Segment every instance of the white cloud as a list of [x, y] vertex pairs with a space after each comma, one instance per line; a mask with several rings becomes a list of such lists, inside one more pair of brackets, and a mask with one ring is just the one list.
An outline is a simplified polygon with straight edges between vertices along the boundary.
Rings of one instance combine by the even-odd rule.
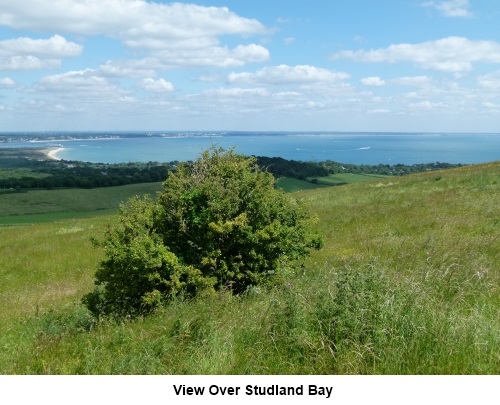
[[18, 71], [35, 70], [50, 69], [50, 70], [58, 68], [61, 66], [61, 61], [56, 59], [41, 59], [37, 57], [33, 56], [23, 56], [1, 57], [0, 55], [0, 70], [11, 71]]
[[500, 104], [496, 104], [489, 102], [484, 102], [481, 104], [485, 107], [493, 109], [500, 108]]
[[17, 29], [26, 29], [49, 32], [54, 30], [86, 35], [104, 34], [125, 39], [131, 39], [140, 37], [176, 39], [234, 34], [247, 35], [266, 32], [265, 27], [258, 20], [240, 17], [225, 7], [205, 7], [192, 4], [174, 3], [166, 4], [136, 0], [59, 0], [55, 2], [51, 0], [25, 0], [21, 3], [3, 0], [0, 15], [0, 24]]
[[223, 78], [221, 75], [217, 74], [204, 74], [198, 77], [201, 82], [210, 83], [218, 82], [223, 80]]
[[72, 71], [61, 74], [52, 75], [43, 77], [40, 81], [41, 84], [45, 86], [54, 88], [67, 85], [78, 87], [82, 85], [87, 85], [91, 83], [101, 83], [105, 82], [105, 79], [97, 76], [95, 73], [96, 71], [92, 69], [87, 69], [83, 70], [77, 71]]
[[55, 35], [48, 39], [35, 39], [23, 37], [14, 39], [0, 41], [0, 56], [16, 56], [21, 55], [40, 56], [46, 58], [62, 58], [76, 56], [81, 54], [83, 47], [75, 43], [67, 41], [65, 38], [59, 35]]
[[57, 93], [57, 97], [67, 96], [73, 102], [77, 93], [79, 95], [78, 103], [86, 101], [109, 100], [114, 100], [120, 95], [124, 95], [128, 92], [109, 82], [106, 78], [99, 75], [98, 71], [89, 69], [78, 71], [72, 71], [61, 74], [46, 76], [40, 79], [39, 83], [35, 90], [42, 93], [49, 95]]
[[142, 61], [135, 61], [125, 61], [121, 62], [113, 61], [108, 61], [102, 65], [98, 67], [99, 74], [106, 77], [113, 77], [117, 78], [124, 77], [128, 78], [133, 77], [150, 77], [155, 75], [155, 70], [150, 67], [146, 62]]
[[376, 109], [370, 110], [367, 112], [370, 114], [386, 114], [391, 112], [390, 110], [386, 109], [378, 108], [380, 109]]
[[415, 44], [401, 44], [391, 45], [387, 48], [365, 51], [367, 50], [351, 51], [342, 51], [333, 55], [333, 59], [345, 59], [363, 62], [377, 62], [381, 63], [412, 62], [421, 68], [456, 73], [462, 73], [471, 70], [473, 63], [491, 63], [500, 64], [500, 43], [493, 41], [470, 40], [463, 37], [448, 37], [442, 39]]
[[221, 88], [217, 89], [213, 89], [205, 91], [204, 94], [207, 94], [211, 96], [234, 97], [262, 96], [267, 96], [268, 94], [267, 90], [263, 88]]
[[486, 75], [480, 76], [478, 79], [478, 84], [481, 88], [489, 90], [500, 90], [500, 71], [498, 71]]
[[451, 17], [472, 17], [472, 13], [469, 9], [469, 0], [451, 0], [447, 1], [443, 1], [439, 2], [432, 1], [421, 3], [421, 6], [434, 8], [440, 11], [444, 16]]
[[7, 88], [11, 88], [15, 87], [16, 84], [15, 81], [10, 78], [6, 77], [0, 79], [0, 87]]
[[368, 77], [361, 79], [361, 83], [366, 86], [383, 86], [385, 85], [385, 81], [379, 77], [375, 77]]
[[441, 108], [447, 106], [442, 102], [431, 102], [427, 100], [421, 102], [408, 104], [408, 108], [411, 110], [418, 111], [426, 111], [433, 110], [437, 108]]
[[0, 69], [13, 71], [47, 69], [54, 69], [60, 67], [62, 58], [71, 57], [81, 54], [83, 47], [75, 43], [67, 41], [63, 36], [55, 35], [48, 39], [34, 39], [25, 37], [0, 41]]
[[430, 77], [426, 76], [404, 76], [406, 77], [402, 77], [391, 79], [390, 82], [392, 84], [403, 86], [422, 87], [426, 87], [432, 84], [432, 80]]
[[300, 94], [300, 93], [293, 91], [286, 91], [284, 92], [278, 92], [273, 94], [273, 97], [278, 99], [282, 99], [295, 98], [301, 95]]
[[285, 65], [266, 67], [254, 73], [245, 72], [239, 73], [231, 73], [228, 77], [228, 82], [233, 83], [253, 83], [276, 84], [280, 84], [329, 82], [333, 82], [345, 79], [349, 77], [347, 73], [333, 71], [308, 65], [289, 66]]
[[174, 91], [174, 86], [169, 82], [163, 79], [153, 80], [155, 79], [150, 78], [142, 79], [141, 86], [144, 90], [148, 92], [161, 93], [170, 92]]
[[263, 62], [268, 60], [270, 56], [269, 51], [265, 48], [259, 45], [251, 44], [249, 45], [239, 45], [232, 51], [234, 55], [239, 59], [246, 62], [257, 63]]
[[225, 68], [234, 67], [240, 67], [248, 63], [259, 63], [267, 61], [270, 55], [268, 50], [260, 45], [251, 44], [249, 45], [240, 45], [232, 49], [225, 47], [218, 46], [195, 49], [188, 48], [184, 49], [165, 49], [160, 51], [154, 52], [152, 56], [139, 61], [133, 62], [136, 68], [140, 66], [156, 70], [174, 67], [182, 67], [186, 66], [201, 67], [221, 67]]
[[219, 37], [223, 35], [239, 35], [244, 36], [267, 33], [267, 29], [258, 20], [240, 17], [225, 7], [209, 7], [180, 3], [163, 4], [141, 0], [59, 0], [55, 2], [51, 0], [24, 0], [20, 2], [0, 0], [2, 4], [0, 14], [0, 24], [16, 29], [25, 29], [43, 32], [64, 32], [82, 35], [105, 35], [122, 41], [127, 47], [154, 52], [154, 57], [166, 65], [209, 66], [241, 66], [249, 62], [261, 62], [269, 59], [269, 52], [264, 47], [255, 44], [235, 46], [231, 51], [219, 45]]

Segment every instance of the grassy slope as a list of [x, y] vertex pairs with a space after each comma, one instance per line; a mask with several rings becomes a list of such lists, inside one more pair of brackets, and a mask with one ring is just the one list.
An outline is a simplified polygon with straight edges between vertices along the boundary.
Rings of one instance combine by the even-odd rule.
[[314, 253], [290, 284], [269, 292], [257, 292], [238, 298], [223, 295], [190, 303], [177, 302], [151, 318], [117, 325], [106, 323], [95, 326], [78, 300], [90, 287], [101, 252], [90, 248], [89, 238], [100, 234], [104, 226], [116, 218], [106, 217], [0, 229], [0, 370], [5, 373], [160, 373], [164, 374], [289, 373], [377, 373], [396, 374], [499, 373], [500, 321], [497, 314], [500, 304], [500, 202], [500, 163], [496, 163], [359, 184], [300, 192], [319, 218], [318, 226], [325, 239], [325, 249]]

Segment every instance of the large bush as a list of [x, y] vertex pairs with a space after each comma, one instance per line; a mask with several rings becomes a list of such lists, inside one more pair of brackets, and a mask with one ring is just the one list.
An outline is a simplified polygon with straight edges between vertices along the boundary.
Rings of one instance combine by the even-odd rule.
[[257, 166], [254, 159], [238, 155], [231, 150], [213, 149], [204, 152], [193, 164], [182, 164], [164, 183], [164, 191], [155, 199], [133, 199], [121, 207], [119, 226], [109, 229], [96, 245], [104, 248], [106, 258], [101, 263], [96, 275], [94, 291], [84, 297], [84, 303], [96, 314], [134, 315], [147, 313], [176, 295], [191, 297], [224, 289], [238, 294], [255, 285], [272, 284], [286, 277], [302, 258], [308, 255], [311, 248], [319, 248], [322, 242], [312, 229], [313, 221], [302, 203], [276, 189], [274, 177]]

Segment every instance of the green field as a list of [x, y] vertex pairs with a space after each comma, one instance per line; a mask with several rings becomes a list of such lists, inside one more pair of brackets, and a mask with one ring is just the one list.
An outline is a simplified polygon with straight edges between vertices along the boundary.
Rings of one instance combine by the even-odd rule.
[[316, 178], [319, 184], [332, 185], [345, 184], [343, 183], [349, 184], [370, 181], [374, 181], [378, 179], [385, 179], [391, 176], [386, 176], [370, 174], [339, 173], [341, 174], [333, 174], [328, 176]]
[[286, 192], [292, 192], [304, 190], [310, 190], [320, 188], [328, 187], [328, 185], [322, 184], [314, 184], [309, 181], [301, 180], [293, 178], [282, 178], [277, 181], [277, 186], [282, 189]]
[[[108, 215], [114, 213], [120, 203], [135, 195], [154, 194], [161, 190], [161, 183], [142, 183], [131, 185], [90, 189], [33, 190], [20, 192], [11, 190], [0, 191], [0, 225], [28, 224], [75, 218], [86, 218], [98, 215]], [[319, 178], [318, 183], [290, 178], [282, 178], [278, 180], [278, 186], [287, 192], [293, 192], [327, 187], [339, 183], [351, 183], [369, 181], [373, 181], [382, 176], [343, 174]]]
[[[110, 321], [95, 322], [80, 302], [82, 295], [92, 289], [93, 279], [102, 252], [91, 247], [90, 238], [102, 235], [104, 228], [118, 219], [113, 215], [61, 220], [37, 224], [0, 227], [0, 373], [9, 374], [500, 374], [500, 179], [500, 162], [353, 184], [299, 191], [293, 195], [310, 202], [311, 212], [319, 217], [318, 227], [326, 246], [311, 256], [286, 284], [269, 291], [257, 289], [239, 298], [224, 293], [191, 301], [177, 301], [151, 317], [118, 323]], [[54, 214], [91, 212], [98, 205], [104, 209], [113, 209], [115, 203], [129, 195], [156, 190], [125, 189], [121, 197], [105, 195], [103, 190], [63, 190], [67, 195], [45, 205], [21, 198], [32, 193], [0, 195], [1, 212], [15, 213], [17, 205], [20, 214], [49, 212]], [[12, 195], [20, 199], [15, 202], [8, 200]]]
[[91, 189], [32, 190], [34, 191], [0, 193], [0, 225], [23, 223], [45, 222], [62, 219], [95, 216], [96, 212], [101, 215], [115, 212], [120, 203], [135, 195], [154, 194], [161, 189], [161, 183], [144, 183], [122, 186]]
[[309, 178], [306, 180], [301, 180], [293, 178], [282, 178], [278, 180], [278, 186], [287, 192], [292, 192], [304, 190], [309, 190], [333, 186], [341, 185], [364, 182], [372, 182], [378, 179], [385, 179], [392, 176], [387, 176], [367, 174], [362, 174], [344, 173], [342, 174], [333, 174], [328, 176], [322, 177]]

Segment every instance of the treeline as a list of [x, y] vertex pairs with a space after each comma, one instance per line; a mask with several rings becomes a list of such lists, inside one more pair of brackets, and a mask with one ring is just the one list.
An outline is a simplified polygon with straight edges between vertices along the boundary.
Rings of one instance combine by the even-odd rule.
[[329, 174], [347, 173], [362, 174], [373, 174], [393, 176], [398, 176], [421, 172], [454, 168], [463, 166], [463, 164], [454, 164], [439, 162], [420, 164], [407, 165], [401, 164], [390, 165], [386, 164], [370, 165], [365, 165], [345, 164], [327, 160], [319, 164], [327, 170]]
[[257, 156], [257, 162], [261, 168], [270, 172], [276, 177], [289, 177], [304, 180], [310, 178], [323, 177], [332, 174], [346, 173], [361, 174], [367, 174], [393, 176], [400, 176], [415, 173], [436, 170], [446, 169], [464, 166], [461, 164], [454, 164], [438, 162], [423, 164], [406, 165], [402, 164], [390, 165], [385, 164], [371, 165], [358, 165], [341, 163], [329, 160], [320, 162], [308, 162], [289, 160], [277, 157], [267, 157]]
[[26, 175], [19, 178], [0, 178], [0, 188], [8, 188], [45, 189], [60, 188], [91, 188], [117, 186], [137, 183], [158, 182], [165, 180], [168, 172], [172, 167], [167, 164], [154, 164], [143, 167], [135, 163], [128, 166], [115, 165], [117, 166], [96, 167], [86, 164], [67, 162], [67, 166], [60, 167], [59, 169], [52, 167], [42, 172], [49, 175], [45, 177], [39, 177]]
[[[131, 163], [108, 164], [61, 160], [48, 160], [42, 151], [30, 149], [0, 149], [0, 189], [7, 190], [69, 188], [91, 188], [117, 186], [137, 183], [158, 182], [164, 181], [168, 176], [169, 171], [175, 170], [179, 162], [175, 161], [167, 163], [150, 162], [146, 163], [137, 162]], [[396, 176], [425, 171], [451, 168], [459, 165], [438, 162], [427, 164], [403, 165], [364, 165], [344, 164], [332, 161], [316, 162], [308, 162], [289, 160], [278, 157], [256, 156], [256, 162], [261, 168], [271, 173], [276, 177], [288, 177], [304, 180], [311, 178], [324, 177], [330, 174], [345, 173], [390, 175]]]
[[271, 173], [276, 177], [289, 177], [304, 180], [309, 177], [319, 177], [328, 176], [330, 173], [328, 168], [319, 163], [288, 160], [278, 157], [269, 157], [257, 156], [256, 159], [259, 166], [263, 169]]
[[161, 163], [156, 162], [108, 164], [61, 160], [59, 161], [39, 159], [40, 156], [30, 150], [29, 155], [12, 155], [12, 151], [6, 152], [0, 150], [0, 189], [41, 189], [64, 188], [91, 188], [117, 186], [130, 184], [165, 181], [170, 170], [174, 170], [179, 162]]

